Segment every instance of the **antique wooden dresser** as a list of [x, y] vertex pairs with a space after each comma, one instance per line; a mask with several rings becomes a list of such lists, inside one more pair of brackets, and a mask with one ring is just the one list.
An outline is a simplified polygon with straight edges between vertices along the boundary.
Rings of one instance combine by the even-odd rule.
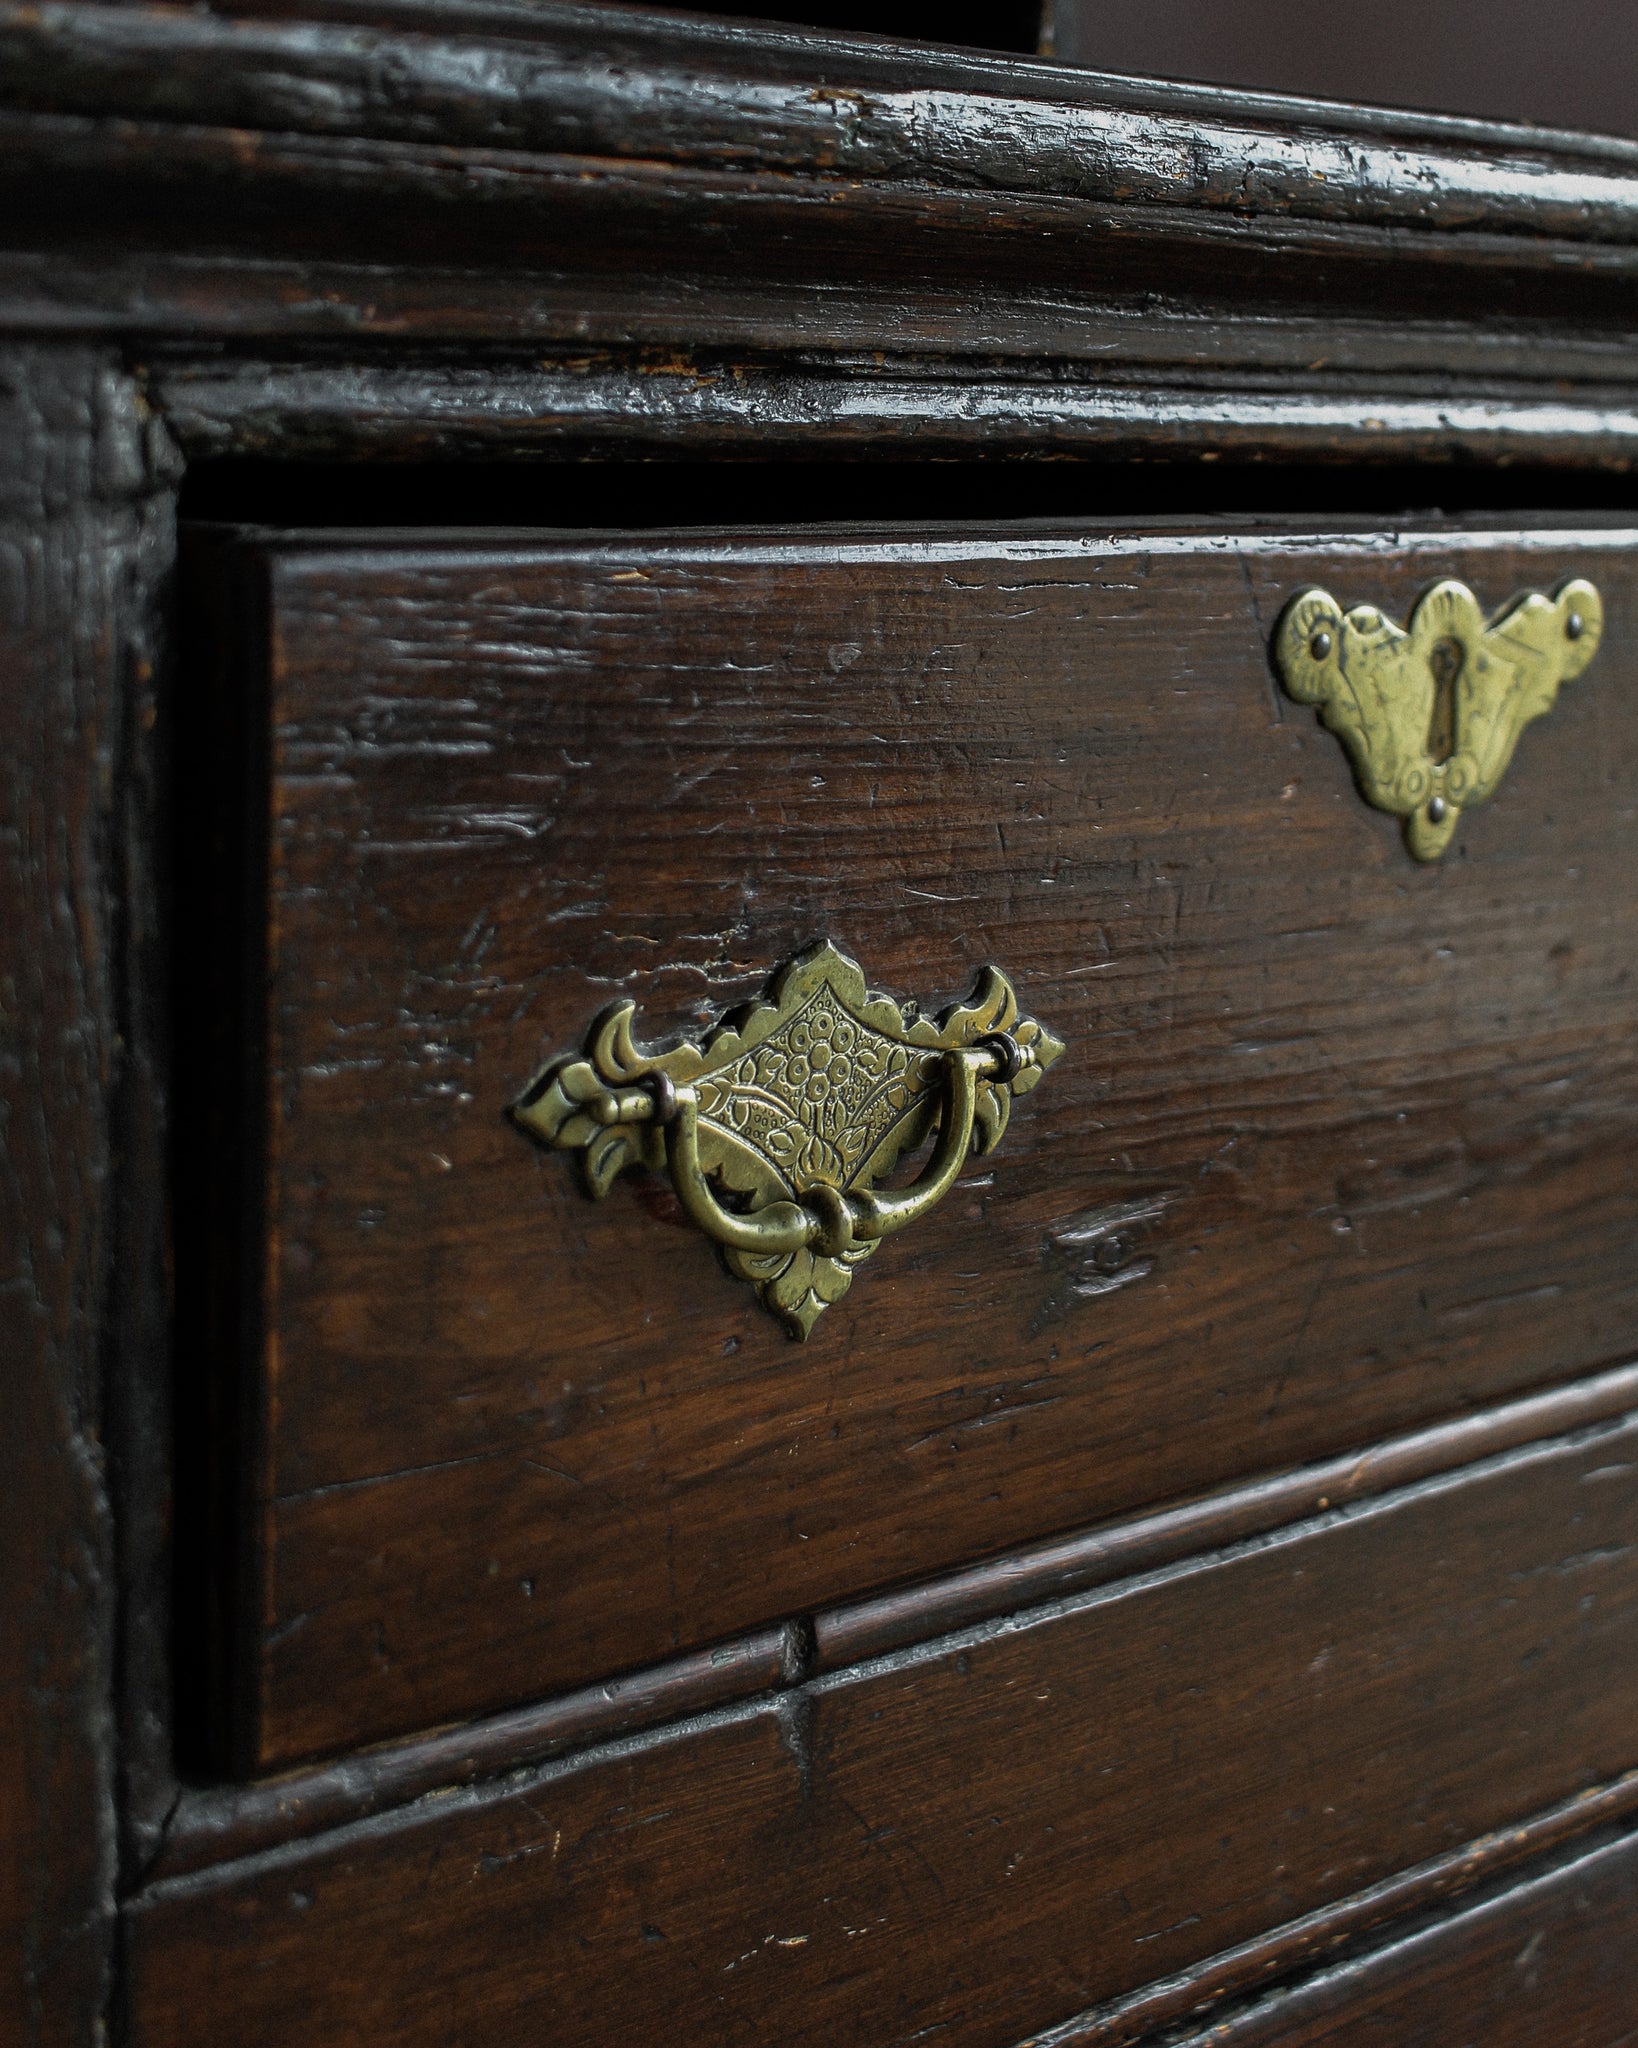
[[1159, 2044], [1614, 2048], [1638, 2031], [1638, 144], [1101, 77], [1022, 55], [552, 0], [243, 0], [195, 8], [30, 0], [0, 27], [0, 887], [5, 1239], [2, 2036], [22, 2048], [644, 2048]]

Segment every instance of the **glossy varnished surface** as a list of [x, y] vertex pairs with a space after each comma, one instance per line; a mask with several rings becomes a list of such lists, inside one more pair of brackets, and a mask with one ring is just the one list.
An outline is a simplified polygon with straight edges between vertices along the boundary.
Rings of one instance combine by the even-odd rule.
[[[266, 1610], [259, 1755], [292, 1758], [536, 1695], [1013, 1543], [1372, 1436], [1622, 1355], [1638, 1333], [1633, 1149], [1631, 556], [1619, 531], [1282, 545], [1254, 536], [680, 542], [272, 549], [274, 788]], [[769, 963], [828, 932], [896, 993], [951, 997], [993, 956], [1072, 1051], [1015, 1119], [1004, 1150], [915, 1233], [879, 1253], [807, 1347], [790, 1347], [719, 1270], [657, 1183], [590, 1205], [561, 1161], [533, 1155], [501, 1115], [542, 1054], [573, 1042], [609, 997], [630, 993], [656, 1036], [755, 989]], [[1284, 598], [1310, 579], [1402, 612], [1425, 581], [1459, 572], [1488, 602], [1590, 571], [1610, 607], [1604, 656], [1523, 745], [1508, 782], [1437, 869], [1420, 871], [1353, 789], [1339, 747], [1271, 681], [1265, 643]]]
[[599, 2044], [654, 2035], [676, 2043], [893, 2044], [934, 2037], [998, 2048], [1620, 1775], [1635, 1759], [1638, 1498], [1630, 1482], [1638, 1424], [1629, 1419], [1194, 1564], [814, 1682], [652, 1738], [152, 1892], [130, 1922], [134, 2048], [205, 2048], [229, 2031], [246, 2048], [389, 2038], [407, 2048], [461, 2042]]
[[136, 338], [160, 406], [193, 452], [415, 455], [666, 444], [1061, 452], [1067, 447], [1173, 458], [1502, 460], [1628, 466], [1638, 443], [1631, 382], [1638, 149], [1610, 140], [1089, 75], [1068, 67], [606, 6], [383, 0], [238, 0], [210, 10], [70, 3], [0, 8], [0, 318], [33, 331]]
[[[578, 481], [543, 457], [1029, 457], [1017, 482], [1077, 516], [1220, 507], [1237, 458], [1269, 480], [1257, 503], [1337, 506], [1268, 464], [1334, 463], [1349, 492], [1363, 464], [1428, 465], [1368, 503], [1614, 504], [1638, 443], [1638, 154], [1628, 145], [1294, 104], [554, 0], [224, 0], [0, 9], [0, 1089], [7, 1314], [0, 1435], [0, 2037], [86, 2048], [246, 2039], [890, 2039], [1055, 2022], [1230, 1932], [1274, 1927], [1127, 1998], [1139, 2030], [1236, 1995], [1462, 1883], [1480, 1859], [1631, 1815], [1631, 1777], [1404, 1870], [1429, 1834], [1484, 1826], [1612, 1766], [1626, 1536], [1513, 1492], [1481, 1561], [1507, 1575], [1480, 1622], [1451, 1510], [1373, 1564], [1357, 1549], [1328, 1577], [1329, 1633], [1278, 1635], [1295, 1611], [1272, 1580], [1236, 1584], [1185, 1642], [1226, 1731], [1188, 1721], [1144, 1626], [989, 1679], [989, 1624], [1520, 1439], [1470, 1405], [1630, 1353], [1630, 1049], [1621, 914], [1599, 912], [1630, 852], [1625, 699], [1534, 734], [1458, 876], [1399, 886], [1380, 822], [1346, 824], [1366, 848], [1341, 940], [1190, 827], [1175, 866], [1159, 823], [1088, 880], [1118, 907], [1055, 938], [1007, 903], [1100, 1065], [1033, 1131], [1031, 1167], [1077, 1158], [1107, 1099], [1135, 1142], [1099, 1158], [1061, 1212], [1101, 1210], [1064, 1244], [1048, 1194], [1076, 1174], [980, 1189], [978, 1228], [874, 1272], [827, 1378], [714, 1321], [733, 1297], [625, 1190], [604, 1216], [437, 1092], [472, 1053], [487, 1104], [568, 1033], [597, 992], [564, 979], [581, 924], [537, 919], [597, 895], [596, 791], [551, 839], [412, 735], [417, 811], [438, 807], [502, 934], [455, 948], [431, 849], [422, 909], [374, 892], [351, 827], [381, 793], [369, 722], [416, 726], [394, 674], [367, 697], [398, 596], [360, 607], [329, 858], [289, 927], [315, 958], [325, 907], [346, 907], [324, 988], [298, 961], [284, 996], [340, 1042], [292, 1044], [304, 1121], [322, 1080], [375, 1123], [309, 1157], [287, 1249], [316, 1253], [265, 1478], [286, 1494], [271, 1737], [344, 1752], [248, 1789], [175, 1782], [208, 1762], [194, 1563], [222, 1558], [208, 1501], [236, 1486], [230, 1342], [203, 1358], [184, 1313], [174, 1517], [168, 1213], [198, 1213], [200, 1083], [211, 1089], [260, 1057], [254, 1035], [198, 1000], [202, 935], [229, 961], [239, 904], [196, 923], [165, 888], [168, 777], [179, 783], [178, 870], [215, 874], [215, 850], [191, 830], [231, 751], [172, 714], [164, 643], [196, 600], [167, 579], [170, 455], [263, 459], [232, 517], [345, 517], [290, 457], [397, 464], [387, 517], [421, 518], [431, 456], [513, 463], [514, 515], [585, 522]], [[762, 586], [771, 664], [699, 717], [685, 696], [687, 648], [627, 663], [652, 617], [626, 592], [541, 587], [609, 632], [586, 672], [651, 772], [674, 712], [669, 903], [610, 873], [613, 934], [666, 936], [668, 1017], [748, 990], [768, 963], [737, 910], [680, 907], [738, 830], [752, 922], [795, 944], [822, 913], [900, 994], [955, 994], [970, 961], [938, 918], [936, 959], [885, 894], [869, 900], [820, 827], [818, 775], [903, 880], [965, 892], [923, 833], [934, 779], [978, 793], [1034, 854], [1065, 798], [1049, 770], [1034, 819], [1002, 810], [992, 738], [1012, 744], [1040, 709], [964, 654], [876, 694], [900, 766], [876, 818], [861, 803], [860, 715], [807, 599]], [[1454, 1921], [1434, 1982], [1360, 1978], [1360, 2012], [1397, 2046], [1425, 2009], [1449, 2048], [1480, 2026], [1602, 2048], [1635, 1915], [1618, 1891], [1595, 1955], [1526, 1914], [1516, 1946]], [[1143, 721], [1103, 717], [1081, 761], [1107, 833], [1126, 775], [1168, 833], [1187, 807], [1159, 789], [1143, 738], [1226, 668], [1136, 675]], [[1327, 741], [1270, 703], [1260, 766], [1296, 845], [1354, 803]], [[604, 1301], [523, 1327], [515, 1276], [566, 1228], [618, 1326], [585, 1372], [576, 1346]], [[802, 744], [764, 724], [761, 768], [719, 765], [727, 719], [782, 673], [821, 679]], [[1320, 1433], [1353, 1458], [1403, 1417], [1462, 1416], [1431, 1466], [1386, 1448], [1351, 1465], [1274, 1471]], [[580, 699], [528, 647], [502, 587], [485, 655], [544, 699], [540, 727]], [[184, 933], [173, 1008], [188, 1125], [167, 1174], [160, 948]], [[207, 1861], [399, 1806], [283, 1853], [152, 1890], [159, 1838]], [[984, 1618], [970, 1673], [845, 1667]], [[548, 1355], [559, 1324], [585, 1408], [543, 1418], [518, 1360]], [[421, 1143], [478, 1174], [490, 1214], [415, 1190]], [[1074, 1761], [1136, 1718], [1107, 1689], [1147, 1685], [1139, 1739], [1095, 1787]], [[1117, 1249], [1105, 1184], [1184, 1187]], [[517, 1702], [478, 1727], [359, 1753], [370, 1730]], [[1382, 1660], [1356, 1689], [1327, 1690], [1319, 1655], [1356, 1637]], [[1216, 609], [1248, 676], [1272, 592]], [[561, 1689], [574, 1660], [660, 1645], [659, 1664]], [[1415, 1052], [1391, 1073], [1367, 1012], [1415, 1012]], [[1320, 1032], [1305, 1041], [1292, 955], [1343, 960], [1311, 996]], [[682, 1292], [675, 1347], [637, 1331], [650, 1287]], [[812, 478], [724, 518], [814, 517]], [[552, 1755], [556, 1777], [402, 1803]], [[1607, 1414], [1611, 1374], [1569, 1392], [1554, 1426]], [[338, 1250], [398, 1232], [323, 1305]], [[803, 1911], [855, 1902], [896, 1950]], [[1287, 2006], [1307, 2032], [1358, 2039], [1342, 2008]], [[1233, 1495], [1144, 1511], [1234, 1466]], [[609, 941], [592, 971], [632, 986], [644, 965]], [[839, 515], [887, 516], [878, 469]], [[123, 1897], [137, 1927], [128, 1983], [111, 1922]], [[561, 1747], [648, 1730], [575, 1768]], [[1014, 1549], [1009, 1532], [1074, 1525], [1074, 1540]], [[930, 1558], [965, 1560], [937, 1586], [906, 1587]], [[1162, 1310], [1190, 1344], [1167, 1349], [1141, 1319]], [[1126, 1872], [1143, 1922], [1096, 1887]], [[998, 872], [963, 841], [948, 848], [993, 890]], [[1348, 1217], [1323, 1271], [1309, 1235]]]

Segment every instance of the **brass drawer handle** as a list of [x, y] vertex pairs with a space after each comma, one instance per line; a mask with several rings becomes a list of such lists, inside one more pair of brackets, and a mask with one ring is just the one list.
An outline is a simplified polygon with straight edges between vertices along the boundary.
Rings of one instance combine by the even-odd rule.
[[[730, 1271], [756, 1285], [762, 1300], [799, 1339], [850, 1284], [853, 1269], [884, 1238], [925, 1215], [952, 1186], [971, 1151], [990, 1151], [1006, 1128], [1012, 1098], [1032, 1089], [1065, 1048], [1041, 1026], [1020, 1014], [1011, 982], [994, 966], [983, 969], [970, 999], [932, 1020], [867, 989], [859, 965], [825, 942], [796, 957], [774, 976], [763, 998], [719, 1021], [704, 1038], [655, 1055], [639, 1051], [632, 1034], [635, 1005], [618, 1003], [596, 1020], [582, 1053], [561, 1056], [544, 1067], [511, 1111], [520, 1127], [552, 1149], [579, 1151], [589, 1192], [600, 1199], [626, 1165], [666, 1169], [686, 1213], [721, 1248]], [[909, 1188], [879, 1193], [874, 1185], [937, 1127], [936, 1143], [919, 1176]]]
[[1536, 592], [1523, 597], [1487, 626], [1473, 592], [1451, 579], [1424, 592], [1403, 630], [1370, 606], [1343, 610], [1325, 590], [1309, 589], [1291, 601], [1276, 632], [1275, 661], [1287, 692], [1298, 701], [1319, 706], [1322, 722], [1341, 738], [1351, 758], [1362, 793], [1373, 806], [1405, 819], [1405, 842], [1416, 859], [1429, 862], [1444, 853], [1462, 813], [1493, 795], [1508, 766], [1524, 724], [1551, 710], [1561, 684], [1583, 673], [1598, 650], [1604, 616], [1600, 593], [1585, 579], [1566, 583], [1550, 598]]

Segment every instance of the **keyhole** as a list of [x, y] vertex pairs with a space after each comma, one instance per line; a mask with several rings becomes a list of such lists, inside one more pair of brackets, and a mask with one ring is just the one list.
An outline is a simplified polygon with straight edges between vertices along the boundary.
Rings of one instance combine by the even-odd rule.
[[1437, 642], [1430, 651], [1429, 662], [1435, 686], [1426, 745], [1427, 756], [1435, 764], [1445, 764], [1456, 750], [1456, 684], [1465, 660], [1465, 649], [1460, 641], [1447, 637]]

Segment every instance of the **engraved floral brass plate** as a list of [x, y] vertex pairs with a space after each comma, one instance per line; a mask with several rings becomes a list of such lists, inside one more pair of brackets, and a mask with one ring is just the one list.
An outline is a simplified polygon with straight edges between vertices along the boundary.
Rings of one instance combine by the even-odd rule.
[[1509, 764], [1523, 726], [1552, 708], [1561, 685], [1585, 671], [1599, 647], [1604, 612], [1599, 592], [1585, 579], [1566, 583], [1551, 598], [1535, 592], [1520, 599], [1487, 626], [1472, 591], [1455, 580], [1437, 583], [1420, 598], [1404, 630], [1368, 606], [1344, 612], [1326, 591], [1311, 588], [1292, 600], [1277, 631], [1274, 656], [1286, 689], [1296, 700], [1319, 706], [1322, 722], [1343, 740], [1367, 801], [1405, 820], [1406, 845], [1417, 860], [1432, 861], [1447, 848], [1462, 813], [1493, 795]]
[[[630, 1001], [610, 1007], [594, 1024], [583, 1051], [550, 1061], [511, 1110], [516, 1123], [550, 1148], [579, 1151], [589, 1192], [600, 1199], [627, 1165], [668, 1171], [687, 1214], [720, 1246], [730, 1271], [755, 1284], [764, 1303], [800, 1338], [849, 1287], [854, 1269], [884, 1237], [924, 1214], [950, 1188], [971, 1151], [989, 1152], [1006, 1128], [1013, 1098], [1031, 1090], [1064, 1047], [1038, 1023], [1020, 1015], [1012, 985], [994, 966], [984, 969], [970, 998], [932, 1019], [867, 989], [858, 964], [825, 942], [786, 964], [762, 998], [722, 1019], [703, 1040], [653, 1054], [637, 1047]], [[879, 1193], [875, 1185], [936, 1130], [934, 1151], [912, 1187]]]

